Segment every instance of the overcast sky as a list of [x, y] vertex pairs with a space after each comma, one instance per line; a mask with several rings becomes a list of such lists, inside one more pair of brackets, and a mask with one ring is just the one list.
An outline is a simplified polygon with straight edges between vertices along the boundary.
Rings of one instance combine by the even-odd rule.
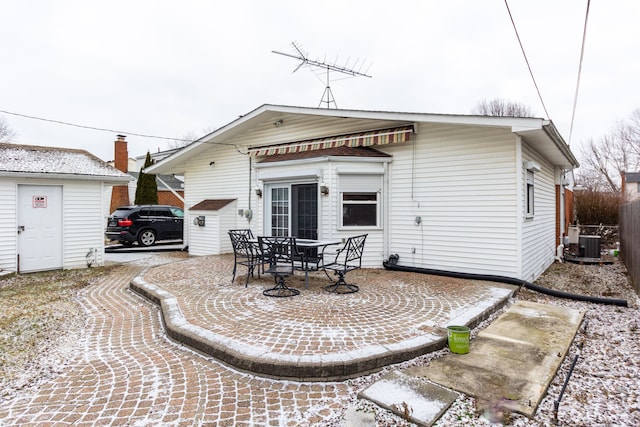
[[[326, 83], [305, 66], [294, 73], [298, 61], [271, 52], [294, 53], [291, 43], [295, 41], [311, 58], [366, 72], [373, 78], [359, 77], [332, 81], [331, 86], [338, 107], [352, 109], [467, 114], [483, 99], [501, 98], [528, 105], [538, 117], [547, 117], [533, 84], [503, 0], [431, 1], [427, 0], [361, 1], [336, 0], [310, 2], [302, 0], [237, 1], [67, 1], [40, 1], [0, 0], [0, 39], [2, 43], [0, 74], [0, 110], [121, 132], [180, 138], [190, 133], [199, 137], [264, 104], [318, 107]], [[591, 138], [597, 139], [640, 106], [640, 0], [593, 0], [590, 9], [582, 74], [571, 147], [580, 159], [580, 144]], [[547, 110], [562, 135], [568, 142], [587, 0], [509, 0], [509, 5]], [[15, 143], [83, 148], [105, 160], [112, 160], [116, 132], [102, 132], [30, 119], [0, 112], [0, 116], [18, 133]], [[129, 155], [133, 157], [168, 147], [168, 141], [129, 135]]]

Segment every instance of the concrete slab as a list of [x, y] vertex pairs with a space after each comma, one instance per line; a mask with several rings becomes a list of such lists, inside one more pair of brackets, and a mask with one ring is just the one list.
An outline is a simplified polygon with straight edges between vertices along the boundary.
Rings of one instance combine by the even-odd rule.
[[519, 413], [532, 418], [547, 389], [564, 358], [583, 319], [584, 313], [576, 310], [523, 301], [519, 301], [506, 310], [499, 318], [472, 340], [469, 354], [450, 354], [432, 362], [429, 366], [408, 370], [409, 374], [423, 377], [442, 385], [472, 396], [478, 400], [479, 405], [494, 409], [499, 408]]
[[435, 384], [426, 381], [419, 377], [409, 375], [402, 371], [392, 371], [358, 394], [359, 398], [367, 399], [409, 421], [422, 426], [431, 426], [449, 407], [457, 399], [458, 394]]
[[366, 412], [358, 410], [356, 407], [353, 406], [348, 408], [345, 414], [344, 427], [376, 427], [377, 425], [375, 418], [375, 414], [372, 412]]

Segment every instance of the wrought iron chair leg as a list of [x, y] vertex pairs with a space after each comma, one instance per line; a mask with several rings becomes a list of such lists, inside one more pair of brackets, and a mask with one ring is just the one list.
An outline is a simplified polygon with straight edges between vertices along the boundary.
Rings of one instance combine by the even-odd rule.
[[274, 277], [276, 284], [273, 288], [267, 289], [263, 291], [263, 295], [271, 297], [289, 297], [299, 295], [300, 291], [296, 289], [288, 287], [285, 283], [284, 277], [280, 276], [278, 278]]
[[357, 285], [353, 284], [346, 283], [344, 279], [344, 273], [337, 271], [334, 273], [339, 276], [338, 280], [336, 282], [329, 285], [325, 286], [325, 290], [329, 292], [341, 294], [354, 293], [359, 291], [359, 287]]

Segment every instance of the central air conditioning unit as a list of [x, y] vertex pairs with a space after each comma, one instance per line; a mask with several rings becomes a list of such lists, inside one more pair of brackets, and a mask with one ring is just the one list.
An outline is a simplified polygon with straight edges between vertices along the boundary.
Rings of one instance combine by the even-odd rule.
[[600, 258], [601, 254], [601, 236], [589, 236], [583, 235], [579, 237], [579, 256], [587, 258]]

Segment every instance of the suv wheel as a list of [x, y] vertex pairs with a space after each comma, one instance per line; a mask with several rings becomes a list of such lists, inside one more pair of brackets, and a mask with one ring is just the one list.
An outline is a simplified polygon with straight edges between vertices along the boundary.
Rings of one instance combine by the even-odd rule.
[[154, 244], [156, 240], [156, 236], [153, 230], [143, 230], [138, 237], [138, 243], [143, 246], [150, 246]]

